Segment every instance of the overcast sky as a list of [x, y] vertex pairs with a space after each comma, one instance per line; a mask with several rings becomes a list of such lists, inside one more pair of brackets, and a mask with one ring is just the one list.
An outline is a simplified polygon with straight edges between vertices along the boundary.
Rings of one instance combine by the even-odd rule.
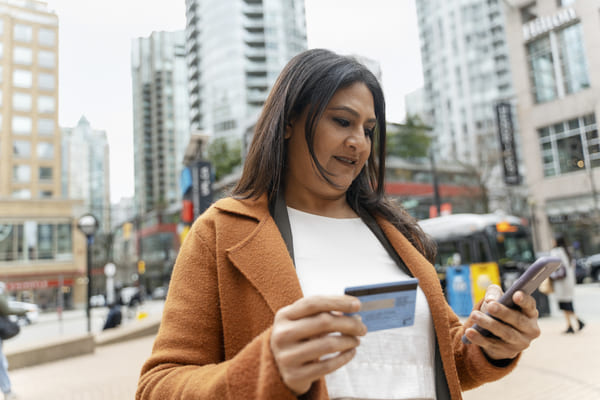
[[[131, 39], [138, 37], [147, 37], [152, 31], [185, 29], [185, 0], [47, 0], [49, 7], [57, 12], [59, 19], [59, 124], [64, 127], [74, 127], [84, 114], [94, 128], [107, 131], [110, 149], [111, 200], [115, 202], [124, 197], [133, 195], [133, 136], [130, 58]], [[382, 78], [386, 99], [388, 120], [398, 122], [404, 119], [404, 95], [423, 85], [414, 0], [306, 0], [307, 35], [309, 48], [322, 47], [344, 54], [356, 54], [366, 56], [379, 62], [382, 70]]]

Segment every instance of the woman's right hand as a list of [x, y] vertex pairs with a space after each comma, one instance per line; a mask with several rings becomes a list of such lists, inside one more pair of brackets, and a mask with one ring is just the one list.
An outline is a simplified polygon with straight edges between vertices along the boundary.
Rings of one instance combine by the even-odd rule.
[[[315, 296], [300, 299], [291, 305], [282, 308], [276, 313], [270, 340], [270, 346], [283, 381], [296, 396], [307, 392], [314, 381], [346, 364], [353, 358], [356, 348], [360, 342], [357, 336], [366, 335], [367, 329], [360, 319], [342, 314], [357, 312], [360, 308], [360, 300], [350, 296]], [[323, 358], [324, 355], [333, 354], [334, 355]]]

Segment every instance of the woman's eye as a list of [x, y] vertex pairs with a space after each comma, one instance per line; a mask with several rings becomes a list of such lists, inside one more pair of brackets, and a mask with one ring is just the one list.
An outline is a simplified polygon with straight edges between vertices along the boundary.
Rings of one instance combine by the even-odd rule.
[[349, 121], [342, 118], [334, 118], [334, 119], [340, 126], [345, 127], [347, 127], [351, 124], [350, 123]]
[[372, 138], [374, 135], [374, 130], [376, 129], [372, 128], [365, 128], [365, 135], [369, 137], [370, 138]]

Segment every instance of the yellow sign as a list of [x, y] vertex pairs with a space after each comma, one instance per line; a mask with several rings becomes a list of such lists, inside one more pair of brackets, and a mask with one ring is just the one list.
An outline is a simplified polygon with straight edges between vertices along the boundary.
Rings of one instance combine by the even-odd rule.
[[139, 275], [140, 274], [144, 274], [145, 272], [145, 261], [141, 260], [139, 260], [137, 266]]
[[490, 262], [486, 263], [478, 263], [470, 264], [471, 280], [471, 285], [473, 296], [473, 304], [475, 304], [484, 298], [487, 287], [491, 284], [495, 284], [500, 286], [500, 278], [498, 265], [494, 262]]

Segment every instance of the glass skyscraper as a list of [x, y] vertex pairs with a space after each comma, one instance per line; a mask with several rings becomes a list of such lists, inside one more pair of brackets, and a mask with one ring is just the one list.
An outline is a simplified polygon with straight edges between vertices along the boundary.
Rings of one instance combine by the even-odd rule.
[[253, 124], [276, 78], [287, 61], [307, 47], [304, 6], [304, 0], [186, 0], [186, 15], [187, 19], [186, 38], [190, 101], [190, 121], [192, 131], [202, 131], [214, 138], [241, 139], [247, 127]]

